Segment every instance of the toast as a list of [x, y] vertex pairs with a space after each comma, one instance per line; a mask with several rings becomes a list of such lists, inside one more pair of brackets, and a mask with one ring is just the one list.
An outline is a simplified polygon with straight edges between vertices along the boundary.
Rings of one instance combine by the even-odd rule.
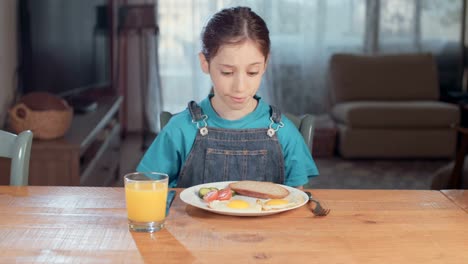
[[289, 191], [285, 188], [277, 184], [271, 182], [251, 181], [240, 181], [229, 184], [229, 187], [237, 193], [241, 195], [258, 198], [265, 199], [280, 199], [285, 197], [289, 195]]

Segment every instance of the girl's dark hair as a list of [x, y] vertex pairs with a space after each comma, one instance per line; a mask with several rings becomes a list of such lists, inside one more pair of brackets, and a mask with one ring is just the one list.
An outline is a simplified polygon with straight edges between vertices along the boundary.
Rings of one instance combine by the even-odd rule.
[[269, 31], [264, 20], [249, 8], [247, 7], [234, 7], [224, 9], [215, 14], [209, 21], [203, 30], [202, 35], [202, 52], [208, 62], [215, 56], [222, 45], [229, 44], [238, 44], [248, 40], [251, 40], [258, 44], [260, 50], [267, 59], [270, 51], [270, 44]]

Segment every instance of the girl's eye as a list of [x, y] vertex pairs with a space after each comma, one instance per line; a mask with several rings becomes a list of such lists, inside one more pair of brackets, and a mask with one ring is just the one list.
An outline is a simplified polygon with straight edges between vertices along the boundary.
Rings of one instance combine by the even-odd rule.
[[249, 77], [250, 76], [254, 76], [260, 73], [258, 72], [248, 72]]
[[231, 75], [234, 73], [232, 72], [228, 72], [222, 71], [221, 74], [227, 76]]

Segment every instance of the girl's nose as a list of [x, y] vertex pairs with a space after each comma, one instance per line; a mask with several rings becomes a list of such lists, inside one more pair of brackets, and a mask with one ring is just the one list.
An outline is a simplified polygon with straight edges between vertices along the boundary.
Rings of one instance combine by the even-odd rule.
[[243, 74], [237, 74], [237, 75], [233, 84], [233, 90], [236, 92], [241, 92], [246, 89], [246, 76]]

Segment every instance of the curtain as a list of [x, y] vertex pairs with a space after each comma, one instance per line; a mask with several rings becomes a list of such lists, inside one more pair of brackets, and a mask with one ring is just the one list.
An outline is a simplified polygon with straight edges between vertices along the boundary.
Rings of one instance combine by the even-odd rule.
[[159, 70], [159, 43], [157, 19], [157, 0], [129, 0], [127, 1], [119, 1], [118, 18], [118, 30], [117, 59], [118, 69], [116, 69], [118, 77], [117, 81], [119, 86], [120, 93], [124, 95], [123, 116], [123, 129], [125, 132], [137, 130], [143, 132], [143, 141], [146, 141], [146, 135], [150, 132], [155, 132], [159, 131], [159, 114], [163, 109], [163, 103], [161, 82]]
[[6, 128], [7, 114], [9, 109], [12, 105], [14, 103], [16, 91], [17, 82], [17, 77], [16, 73], [18, 64], [17, 55], [17, 34], [16, 30], [17, 10], [17, 3], [12, 0], [7, 1], [0, 1], [0, 129]]
[[160, 40], [159, 45], [161, 83], [163, 98], [163, 110], [173, 112], [183, 111], [190, 100], [200, 100], [206, 97], [211, 86], [209, 77], [200, 70], [197, 53], [201, 50], [200, 35], [202, 28], [213, 13], [225, 7], [242, 5], [249, 6], [265, 20], [269, 28], [272, 45], [270, 62], [259, 92], [268, 102], [277, 106], [284, 112], [296, 114], [312, 113], [319, 114], [327, 111], [327, 73], [328, 61], [331, 55], [338, 52], [370, 54], [412, 52], [431, 52], [435, 54], [441, 67], [441, 81], [452, 87], [458, 83], [457, 75], [460, 50], [462, 0], [260, 0], [242, 1], [218, 0], [158, 0], [158, 17], [160, 28]]
[[150, 34], [145, 39], [147, 54], [146, 69], [147, 67], [146, 77], [147, 83], [145, 84], [146, 90], [146, 94], [143, 94], [142, 101], [145, 101], [145, 114], [144, 118], [146, 118], [147, 125], [146, 129], [154, 132], [160, 130], [160, 123], [159, 114], [155, 114], [163, 111], [163, 107], [162, 90], [159, 68], [158, 47], [158, 37]]

